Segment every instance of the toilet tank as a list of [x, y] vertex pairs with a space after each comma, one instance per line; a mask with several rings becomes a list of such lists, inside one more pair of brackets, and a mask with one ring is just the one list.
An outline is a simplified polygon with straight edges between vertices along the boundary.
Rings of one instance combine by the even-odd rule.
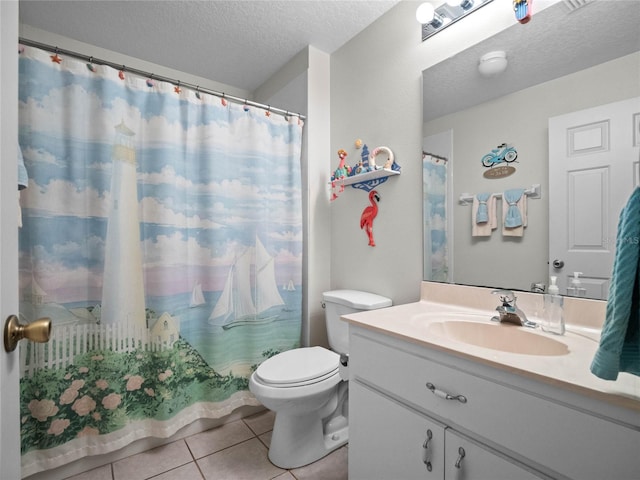
[[341, 315], [388, 307], [392, 305], [391, 299], [375, 294], [367, 292], [352, 290], [335, 290], [323, 293], [323, 303], [325, 307], [325, 316], [328, 340], [330, 346], [333, 351], [346, 354], [349, 352], [348, 343], [348, 323], [340, 320]]

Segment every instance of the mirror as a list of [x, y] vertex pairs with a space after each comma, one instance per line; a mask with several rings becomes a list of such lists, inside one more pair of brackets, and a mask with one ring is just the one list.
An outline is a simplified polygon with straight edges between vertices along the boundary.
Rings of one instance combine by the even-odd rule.
[[[535, 14], [527, 25], [516, 24], [423, 72], [424, 279], [480, 286], [536, 291], [535, 284], [549, 285], [549, 275], [557, 275], [561, 293], [565, 294], [572, 271], [567, 268], [553, 268], [549, 239], [563, 239], [570, 224], [579, 226], [587, 237], [597, 237], [601, 250], [614, 245], [619, 210], [625, 204], [591, 196], [589, 204], [613, 223], [606, 231], [588, 232], [590, 219], [568, 217], [563, 224], [550, 226], [550, 215], [562, 207], [562, 195], [550, 190], [549, 171], [554, 172], [558, 161], [550, 151], [549, 119], [598, 106], [630, 99], [640, 103], [640, 10], [636, 1], [597, 2], [559, 2]], [[497, 199], [497, 228], [487, 236], [472, 236], [472, 205], [460, 198], [484, 192], [501, 194], [509, 189], [533, 189], [538, 186], [539, 196], [526, 197], [526, 225], [515, 237], [503, 234], [502, 199]], [[638, 182], [640, 118], [635, 117], [635, 145], [626, 157], [635, 170], [633, 176], [631, 166], [622, 185], [610, 185], [610, 190], [628, 189], [625, 200]], [[591, 256], [578, 267], [584, 272], [583, 284], [589, 298], [606, 298], [608, 280], [592, 273]], [[498, 49], [506, 52], [508, 67], [501, 75], [482, 77], [477, 68], [480, 57]], [[484, 166], [481, 161], [485, 154], [504, 155], [509, 147], [517, 151], [515, 162]], [[498, 165], [509, 175], [499, 178]]]

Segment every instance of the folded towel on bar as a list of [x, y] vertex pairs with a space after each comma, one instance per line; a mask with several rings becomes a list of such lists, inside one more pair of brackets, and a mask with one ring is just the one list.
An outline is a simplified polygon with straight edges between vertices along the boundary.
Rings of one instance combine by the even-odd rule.
[[616, 243], [616, 249], [606, 308], [606, 314], [599, 345], [590, 368], [593, 374], [605, 380], [616, 380], [619, 372], [626, 372], [640, 376], [640, 187], [636, 187], [627, 204], [620, 214]]
[[478, 200], [478, 205], [475, 217], [477, 223], [479, 224], [488, 222], [489, 218], [487, 202], [491, 194], [489, 193], [480, 193], [476, 195], [477, 202]]
[[524, 189], [511, 189], [504, 192], [502, 197], [502, 208], [503, 226], [502, 230], [503, 236], [514, 236], [523, 237], [524, 229], [527, 225], [527, 197], [524, 193]]
[[[472, 212], [472, 236], [490, 236], [493, 230], [497, 228], [496, 201], [494, 194], [479, 194], [473, 197]], [[485, 195], [487, 198], [481, 201], [478, 197], [484, 198]], [[486, 220], [482, 220], [486, 217]]]

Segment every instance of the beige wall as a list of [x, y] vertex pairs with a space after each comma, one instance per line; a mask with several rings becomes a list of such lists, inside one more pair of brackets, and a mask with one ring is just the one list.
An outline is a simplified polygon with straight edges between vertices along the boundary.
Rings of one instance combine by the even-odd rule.
[[401, 175], [390, 179], [377, 189], [381, 197], [378, 215], [374, 223], [375, 247], [369, 247], [366, 235], [359, 228], [360, 214], [369, 201], [365, 192], [349, 187], [331, 206], [331, 288], [347, 288], [371, 291], [391, 298], [395, 305], [418, 300], [422, 273], [422, 70], [515, 23], [513, 12], [506, 5], [511, 0], [496, 0], [473, 14], [477, 22], [467, 22], [464, 30], [459, 29], [460, 23], [453, 25], [426, 42], [421, 42], [420, 27], [415, 18], [415, 11], [420, 2], [404, 0], [331, 56], [331, 165], [334, 169], [338, 163], [337, 151], [342, 148], [348, 152], [347, 162], [353, 164], [360, 154], [353, 142], [360, 137], [371, 149], [383, 145], [392, 149], [402, 170]]

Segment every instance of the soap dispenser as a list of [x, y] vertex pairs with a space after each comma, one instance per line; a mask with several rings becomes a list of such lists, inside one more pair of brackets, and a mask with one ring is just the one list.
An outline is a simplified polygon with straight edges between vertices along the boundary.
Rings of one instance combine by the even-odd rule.
[[573, 277], [570, 282], [570, 286], [567, 287], [567, 295], [571, 296], [580, 297], [586, 297], [586, 288], [582, 287], [581, 282], [579, 276], [583, 274], [583, 272], [574, 272]]
[[551, 276], [547, 294], [544, 294], [544, 302], [543, 319], [541, 327], [543, 331], [559, 335], [563, 335], [565, 332], [565, 326], [563, 314], [563, 297], [559, 295], [559, 289], [556, 283], [558, 277], [554, 276]]

